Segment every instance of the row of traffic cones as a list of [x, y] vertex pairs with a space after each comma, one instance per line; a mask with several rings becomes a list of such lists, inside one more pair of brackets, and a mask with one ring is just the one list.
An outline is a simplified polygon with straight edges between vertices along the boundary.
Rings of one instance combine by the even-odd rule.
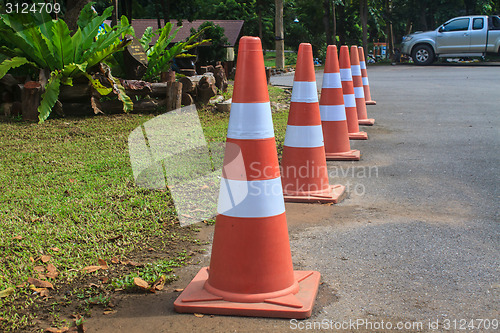
[[[319, 285], [320, 273], [315, 271], [294, 271], [289, 243], [284, 201], [317, 202], [338, 202], [346, 192], [344, 186], [329, 184], [326, 159], [359, 160], [360, 151], [350, 149], [349, 138], [359, 134], [358, 122], [374, 124], [366, 117], [366, 109], [357, 110], [364, 98], [361, 75], [362, 71], [356, 48], [351, 48], [351, 60], [349, 61], [347, 47], [340, 47], [340, 67], [335, 46], [329, 46], [321, 97], [318, 101], [311, 44], [300, 44], [280, 173], [276, 149], [261, 43], [258, 37], [241, 37], [226, 146], [210, 266], [202, 269], [173, 304], [177, 312], [291, 318], [303, 319], [310, 316]], [[351, 61], [354, 67], [353, 76], [360, 76], [359, 80], [350, 78]]]

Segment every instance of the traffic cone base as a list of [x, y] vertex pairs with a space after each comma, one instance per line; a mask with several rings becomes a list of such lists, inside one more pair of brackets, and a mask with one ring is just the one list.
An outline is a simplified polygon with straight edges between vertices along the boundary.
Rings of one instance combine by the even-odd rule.
[[376, 105], [376, 101], [370, 100], [368, 100], [364, 103], [366, 103], [366, 105]]
[[359, 119], [358, 122], [359, 125], [370, 126], [374, 125], [375, 121], [375, 119]]
[[313, 203], [337, 203], [343, 200], [347, 195], [345, 186], [338, 184], [334, 185], [329, 185], [328, 191], [315, 192], [299, 193], [292, 195], [288, 194], [284, 194], [284, 198], [285, 202], [290, 202]]
[[368, 138], [368, 136], [366, 132], [357, 132], [353, 133], [349, 133], [349, 139], [352, 140], [367, 140]]
[[320, 278], [320, 273], [315, 271], [293, 271], [295, 283], [299, 286], [298, 292], [291, 292], [287, 294], [273, 298], [266, 299], [260, 302], [239, 302], [227, 301], [221, 296], [211, 294], [205, 287], [209, 276], [208, 267], [203, 267], [174, 303], [174, 307], [177, 312], [184, 313], [197, 313], [223, 315], [231, 315], [263, 317], [304, 319], [310, 317], [319, 286]]
[[350, 160], [355, 161], [359, 161], [360, 159], [360, 151], [358, 150], [349, 150], [351, 151], [336, 153], [326, 153], [326, 159], [329, 161], [346, 161]]

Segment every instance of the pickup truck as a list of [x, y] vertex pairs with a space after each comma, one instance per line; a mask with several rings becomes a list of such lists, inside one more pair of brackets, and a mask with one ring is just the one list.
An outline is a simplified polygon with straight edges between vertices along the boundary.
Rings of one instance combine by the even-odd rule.
[[486, 53], [491, 53], [500, 54], [500, 16], [462, 16], [454, 18], [439, 26], [436, 30], [423, 32], [416, 32], [403, 37], [401, 48], [401, 53], [411, 56], [415, 64], [420, 65], [428, 65], [435, 61], [438, 57], [484, 57]]

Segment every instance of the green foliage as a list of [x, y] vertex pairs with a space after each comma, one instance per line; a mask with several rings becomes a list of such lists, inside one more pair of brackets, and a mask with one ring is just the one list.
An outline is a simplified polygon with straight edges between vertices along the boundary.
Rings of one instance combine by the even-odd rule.
[[45, 91], [42, 95], [40, 106], [38, 108], [40, 123], [46, 120], [50, 114], [52, 108], [56, 103], [59, 95], [62, 72], [56, 70], [52, 72], [50, 77], [45, 87]]
[[5, 59], [1, 64], [0, 62], [0, 78], [4, 76], [10, 69], [15, 68], [21, 66], [25, 64], [30, 64], [30, 63], [26, 58], [20, 57], [12, 57], [14, 58], [9, 58]]
[[[207, 40], [197, 41], [198, 37], [209, 27], [203, 29], [191, 36], [185, 41], [175, 43], [172, 47], [168, 48], [169, 45], [177, 34], [179, 28], [173, 31], [172, 30], [173, 25], [169, 22], [162, 28], [157, 30], [152, 34], [159, 35], [157, 42], [151, 47], [147, 48], [146, 53], [148, 57], [148, 68], [143, 78], [146, 80], [150, 80], [160, 75], [161, 72], [168, 71], [174, 58], [180, 56], [181, 56], [191, 49], [209, 41]], [[140, 40], [142, 44], [147, 42], [148, 44], [152, 37], [151, 30], [146, 30]]]
[[52, 72], [38, 109], [40, 123], [46, 120], [58, 98], [60, 84], [72, 85], [72, 77], [84, 76], [88, 78], [94, 87], [101, 93], [115, 91], [124, 103], [124, 112], [131, 109], [126, 97], [120, 92], [124, 89], [119, 83], [113, 82], [117, 89], [102, 90], [102, 85], [89, 74], [91, 68], [114, 53], [120, 51], [129, 43], [128, 39], [119, 40], [124, 33], [131, 30], [126, 18], [113, 28], [106, 26], [106, 33], [99, 33], [99, 28], [106, 18], [110, 16], [112, 8], [106, 9], [101, 17], [91, 9], [92, 3], [88, 3], [82, 11], [78, 21], [78, 29], [72, 36], [64, 20], [52, 20], [47, 13], [37, 13], [33, 15], [19, 14], [0, 14], [0, 38], [12, 47], [5, 46], [0, 48], [0, 52], [8, 57], [0, 65], [0, 79], [12, 68], [26, 64], [38, 69], [46, 69]]
[[193, 28], [191, 31], [191, 35], [198, 34], [199, 36], [202, 32], [204, 38], [211, 40], [211, 45], [207, 46], [203, 46], [198, 48], [198, 61], [203, 65], [213, 64], [217, 61], [225, 61], [226, 55], [226, 49], [222, 46], [229, 45], [228, 40], [224, 33], [224, 29], [218, 25], [210, 21], [207, 21], [200, 25], [196, 33]]

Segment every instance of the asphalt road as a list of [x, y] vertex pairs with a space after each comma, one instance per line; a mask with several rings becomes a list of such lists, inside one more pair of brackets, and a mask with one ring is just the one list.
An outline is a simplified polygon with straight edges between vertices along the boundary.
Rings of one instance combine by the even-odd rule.
[[[97, 313], [87, 322], [88, 332], [293, 332], [314, 327], [346, 332], [391, 332], [388, 326], [406, 325], [407, 332], [464, 332], [462, 325], [467, 324], [468, 332], [492, 332], [499, 319], [500, 279], [499, 173], [500, 123], [500, 66], [442, 66], [422, 67], [399, 65], [395, 66], [372, 66], [368, 68], [372, 96], [378, 105], [368, 107], [368, 116], [377, 119], [374, 127], [362, 127], [369, 135], [368, 141], [351, 141], [351, 147], [361, 150], [362, 158], [357, 162], [328, 162], [331, 183], [341, 183], [348, 186], [351, 195], [339, 205], [295, 204], [290, 202], [286, 207], [293, 261], [296, 269], [320, 271], [322, 281], [311, 318], [298, 322], [286, 320], [221, 316], [198, 316], [174, 313], [173, 302], [179, 294], [176, 288], [184, 288], [201, 267], [208, 265], [210, 253], [196, 258], [197, 263], [176, 271], [180, 278], [161, 293], [153, 295], [128, 295], [119, 301], [116, 314], [107, 316]], [[292, 86], [292, 74], [273, 77], [271, 83]], [[200, 238], [210, 239], [213, 227], [201, 227]]]
[[[294, 262], [305, 269], [314, 269], [322, 272], [322, 281], [330, 287], [335, 296], [335, 301], [323, 307], [310, 321], [326, 319], [341, 321], [363, 319], [374, 321], [420, 321], [427, 328], [428, 322], [437, 320], [444, 325], [450, 320], [453, 329], [453, 320], [486, 318], [499, 320], [500, 278], [500, 262], [499, 189], [500, 67], [452, 66], [421, 67], [403, 65], [399, 66], [368, 67], [372, 98], [377, 101], [377, 106], [368, 106], [368, 115], [376, 119], [375, 127], [362, 127], [369, 133], [369, 141], [352, 141], [352, 147], [361, 150], [363, 161], [346, 163], [328, 162], [334, 177], [340, 168], [356, 170], [354, 176], [350, 173], [333, 179], [335, 183], [351, 184], [351, 197], [333, 209], [330, 216], [323, 214], [321, 225], [291, 232]], [[273, 84], [292, 85], [292, 75], [271, 78]], [[378, 175], [373, 171], [371, 177], [366, 176], [368, 167], [377, 167]], [[322, 74], [318, 73], [317, 78], [321, 87]]]

